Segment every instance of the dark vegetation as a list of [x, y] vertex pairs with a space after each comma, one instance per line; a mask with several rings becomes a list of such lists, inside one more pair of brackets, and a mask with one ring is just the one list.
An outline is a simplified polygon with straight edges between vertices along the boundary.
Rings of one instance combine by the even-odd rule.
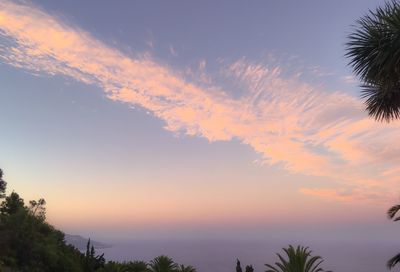
[[[387, 212], [387, 214], [388, 218], [396, 222], [400, 220], [400, 216], [396, 216], [400, 209], [400, 205], [393, 205]], [[397, 254], [387, 261], [387, 268], [391, 269], [395, 267], [399, 262], [400, 264], [400, 253]]]
[[369, 114], [378, 120], [384, 120], [389, 121], [400, 118], [400, 16], [400, 6], [399, 2], [393, 0], [378, 8], [358, 20], [355, 31], [350, 35], [347, 44], [347, 51], [346, 56], [350, 59], [350, 63], [356, 76], [358, 76], [362, 82], [362, 97], [365, 98], [366, 108]]
[[[16, 192], [6, 195], [7, 184], [3, 179], [3, 173], [0, 168], [0, 271], [35, 272], [81, 272], [196, 272], [195, 268], [191, 266], [179, 265], [167, 256], [158, 256], [148, 263], [143, 261], [118, 262], [106, 261], [103, 255], [98, 255], [89, 240], [84, 253], [73, 246], [66, 243], [64, 234], [46, 222], [46, 203], [44, 199], [30, 201], [26, 206], [24, 201]], [[398, 1], [392, 0], [377, 8], [358, 20], [355, 30], [348, 38], [346, 55], [350, 60], [349, 64], [362, 83], [362, 89], [361, 96], [365, 99], [366, 109], [371, 116], [380, 121], [392, 121], [400, 118], [400, 5]], [[299, 246], [295, 248], [291, 245], [283, 250], [287, 257], [277, 254], [279, 261], [273, 265], [265, 264], [267, 272], [325, 272], [321, 267], [323, 260], [320, 256], [313, 256], [308, 248]], [[395, 215], [400, 211], [400, 205], [395, 205], [388, 210], [387, 216], [394, 221], [399, 221], [400, 217]], [[387, 267], [391, 269], [400, 263], [400, 253], [388, 260]], [[237, 259], [236, 272], [243, 272], [241, 264]], [[254, 272], [252, 265], [246, 265], [244, 272]]]
[[[350, 60], [350, 66], [352, 66], [354, 74], [359, 77], [362, 82], [362, 97], [366, 99], [365, 104], [369, 115], [380, 121], [384, 120], [388, 122], [400, 119], [400, 5], [399, 1], [391, 0], [375, 10], [370, 10], [368, 14], [359, 19], [353, 33], [349, 35], [347, 44], [347, 51], [346, 55]], [[400, 205], [395, 205], [388, 210], [387, 214], [389, 219], [395, 221], [399, 221], [400, 217], [396, 216], [400, 209]], [[387, 268], [391, 269], [400, 263], [400, 253], [390, 259], [387, 263]]]
[[[3, 173], [0, 168], [0, 272], [9, 272], [13, 271], [20, 272], [196, 272], [195, 267], [178, 264], [166, 256], [158, 256], [149, 262], [139, 261], [120, 262], [106, 261], [103, 254], [98, 256], [89, 238], [84, 252], [66, 243], [64, 234], [46, 222], [46, 203], [44, 199], [29, 201], [29, 205], [25, 205], [24, 201], [16, 192], [6, 195], [7, 184], [3, 178]], [[319, 267], [322, 262], [322, 258], [318, 256], [311, 256], [311, 251], [300, 246], [295, 249], [291, 246], [283, 251], [287, 254], [288, 260], [277, 254], [281, 262], [275, 263], [276, 267], [266, 264], [267, 272], [321, 272], [326, 271]], [[237, 259], [236, 272], [243, 272], [240, 261]], [[244, 272], [254, 272], [252, 265], [246, 265]]]
[[[6, 188], [7, 184], [3, 179], [3, 173], [0, 168], [0, 272], [16, 271], [25, 272], [76, 272], [196, 272], [195, 267], [180, 265], [167, 256], [158, 256], [148, 263], [143, 261], [118, 262], [106, 261], [103, 255], [98, 255], [89, 240], [86, 246], [86, 251], [82, 252], [73, 246], [66, 243], [64, 234], [46, 222], [46, 203], [44, 199], [30, 201], [26, 206], [24, 201], [15, 191], [6, 196]], [[392, 0], [361, 18], [357, 22], [355, 30], [348, 38], [346, 55], [350, 60], [349, 64], [362, 83], [362, 89], [361, 96], [365, 99], [366, 109], [371, 116], [380, 121], [392, 121], [400, 118], [400, 5], [398, 1]], [[277, 254], [279, 261], [273, 265], [265, 264], [267, 272], [325, 272], [320, 266], [324, 260], [319, 256], [312, 256], [312, 252], [308, 248], [299, 246], [295, 248], [291, 246], [283, 249], [286, 255]], [[387, 216], [394, 221], [399, 221], [400, 217], [395, 215], [400, 211], [400, 205], [395, 205], [388, 210]], [[400, 253], [388, 260], [387, 267], [391, 269], [400, 263]], [[243, 272], [241, 264], [237, 259], [236, 272]], [[246, 265], [244, 272], [254, 272], [252, 265]]]
[[322, 272], [326, 271], [327, 272], [331, 272], [323, 269], [319, 266], [322, 264], [323, 260], [320, 256], [312, 256], [312, 251], [305, 247], [298, 246], [295, 248], [291, 245], [287, 248], [283, 249], [288, 258], [286, 259], [281, 255], [278, 252], [277, 255], [280, 261], [275, 263], [275, 266], [268, 264], [264, 264], [267, 268], [266, 272]]
[[6, 196], [6, 190], [7, 184], [3, 178], [3, 173], [0, 168], [0, 272], [104, 272], [195, 272], [196, 270], [191, 266], [180, 265], [176, 263], [170, 258], [166, 256], [158, 256], [149, 263], [141, 261], [121, 262], [106, 261], [103, 255], [96, 254], [95, 249], [89, 240], [86, 247], [86, 251], [82, 252], [73, 246], [66, 243], [64, 234], [46, 222], [46, 203], [44, 199], [30, 201], [27, 206], [23, 199], [15, 191]]
[[[236, 270], [236, 272], [243, 272], [240, 261], [238, 260], [240, 259], [237, 259]], [[254, 270], [252, 266], [253, 265], [247, 265], [245, 268], [245, 272], [254, 272]]]
[[[282, 248], [288, 258], [284, 257], [278, 253], [277, 254], [279, 261], [274, 264], [276, 265], [265, 264], [266, 268], [265, 272], [332, 272], [322, 269], [321, 266], [323, 259], [319, 256], [312, 256], [312, 252], [306, 247], [298, 246], [295, 248], [292, 246], [290, 244], [288, 248]], [[240, 261], [237, 260], [236, 268], [236, 272], [243, 272]], [[245, 266], [245, 272], [254, 272], [254, 268], [250, 265]]]

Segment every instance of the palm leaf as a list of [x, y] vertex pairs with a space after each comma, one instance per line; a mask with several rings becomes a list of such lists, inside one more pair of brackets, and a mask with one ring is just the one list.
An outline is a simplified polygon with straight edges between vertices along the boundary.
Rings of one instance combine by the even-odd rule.
[[353, 68], [353, 72], [363, 81], [361, 97], [365, 99], [366, 109], [371, 116], [380, 121], [384, 120], [389, 121], [400, 118], [400, 12], [400, 4], [394, 0], [386, 3], [383, 7], [378, 7], [375, 11], [371, 11], [365, 16], [358, 20], [356, 29], [353, 33], [349, 35], [346, 45], [347, 53], [344, 55], [350, 59], [349, 64]]
[[[396, 214], [400, 209], [400, 205], [396, 205], [392, 206], [387, 212], [387, 215], [389, 219], [393, 219]], [[399, 218], [395, 218], [397, 219]], [[394, 220], [396, 221], [398, 220]]]
[[280, 262], [276, 262], [274, 266], [273, 265], [265, 264], [267, 268], [266, 272], [325, 272], [320, 266], [323, 260], [320, 256], [312, 256], [312, 251], [308, 249], [308, 247], [297, 246], [296, 250], [292, 245], [289, 245], [289, 248], [282, 248], [288, 258], [286, 259], [278, 253], [276, 254], [278, 257]]
[[387, 265], [388, 269], [389, 269], [393, 268], [396, 264], [400, 262], [400, 253], [396, 255], [390, 259], [387, 263]]

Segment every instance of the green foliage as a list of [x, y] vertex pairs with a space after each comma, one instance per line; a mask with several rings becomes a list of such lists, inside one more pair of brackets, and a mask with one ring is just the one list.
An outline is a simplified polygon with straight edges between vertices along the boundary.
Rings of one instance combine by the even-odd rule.
[[127, 270], [124, 271], [128, 272], [147, 272], [149, 271], [147, 263], [146, 263], [142, 261], [135, 261], [133, 262], [127, 262], [125, 265]]
[[32, 200], [30, 201], [29, 212], [30, 212], [32, 216], [39, 218], [44, 221], [46, 217], [46, 207], [45, 209], [46, 201], [42, 198], [37, 201], [36, 200]]
[[163, 272], [196, 272], [196, 269], [192, 266], [180, 265], [176, 263], [170, 258], [166, 256], [159, 256], [155, 258], [148, 264], [142, 261], [124, 262], [120, 263], [111, 261], [105, 264], [103, 268], [98, 271], [100, 272], [152, 272], [156, 271]]
[[[78, 272], [83, 271], [81, 263], [82, 254], [78, 250], [64, 242], [64, 234], [45, 222], [45, 202], [43, 198], [37, 201], [31, 201], [29, 207], [25, 206], [24, 201], [16, 192], [12, 192], [0, 205], [0, 264], [2, 270], [39, 272], [56, 271], [65, 272], [69, 271], [74, 272]], [[3, 173], [0, 169], [0, 178], [2, 181]], [[5, 194], [5, 190], [0, 192]]]
[[324, 260], [319, 256], [311, 256], [312, 251], [310, 251], [307, 247], [303, 247], [299, 246], [295, 249], [291, 244], [289, 247], [283, 249], [286, 254], [288, 258], [286, 259], [277, 252], [277, 255], [281, 262], [276, 262], [275, 266], [267, 264], [264, 264], [267, 268], [266, 272], [321, 272], [326, 271], [319, 267]]
[[148, 264], [147, 263], [142, 261], [138, 261], [122, 262], [123, 263], [110, 261], [103, 268], [98, 271], [103, 272], [149, 272]]
[[362, 80], [363, 86], [362, 97], [366, 99], [367, 112], [377, 120], [384, 120], [389, 121], [400, 118], [400, 71], [399, 67], [400, 61], [400, 4], [395, 1], [385, 2], [384, 7], [378, 7], [375, 11], [371, 11], [365, 16], [361, 18], [357, 21], [357, 28], [349, 37], [346, 56], [351, 59], [349, 64], [353, 67], [354, 73]]
[[3, 178], [3, 173], [0, 168], [0, 198], [2, 201], [0, 204], [0, 271], [33, 272], [152, 272], [197, 272], [192, 266], [179, 265], [170, 258], [166, 256], [161, 256], [157, 257], [148, 264], [142, 261], [124, 262], [105, 262], [104, 255], [97, 255], [94, 248], [89, 240], [84, 254], [74, 247], [65, 243], [64, 234], [46, 222], [46, 201], [43, 199], [29, 201], [29, 205], [26, 206], [23, 199], [14, 191], [9, 196], [5, 196], [6, 184]]
[[162, 255], [155, 258], [150, 262], [149, 267], [151, 272], [177, 272], [178, 266], [171, 258], [163, 255]]
[[126, 272], [129, 270], [126, 270], [124, 265], [125, 264], [121, 263], [111, 261], [107, 263], [106, 263], [103, 268], [102, 268], [98, 271], [105, 272]]
[[15, 214], [22, 209], [23, 211], [24, 207], [24, 202], [16, 192], [12, 192], [9, 196], [7, 196], [0, 206], [0, 213], [3, 215], [10, 215], [10, 216]]
[[87, 272], [94, 272], [104, 267], [105, 261], [104, 254], [100, 255], [96, 255], [95, 250], [93, 246], [91, 246], [90, 239], [89, 239], [87, 243], [87, 247], [85, 255], [83, 257], [84, 271]]
[[181, 272], [196, 272], [196, 269], [195, 268], [191, 266], [179, 265], [178, 270], [176, 271]]
[[81, 254], [78, 250], [64, 243], [64, 234], [45, 222], [42, 217], [37, 217], [31, 213], [29, 209], [23, 206], [23, 200], [19, 198], [18, 194], [12, 193], [3, 203], [1, 211], [0, 242], [1, 246], [0, 259], [6, 267], [11, 267], [21, 271], [44, 271], [42, 272], [51, 271], [82, 271], [80, 262]]

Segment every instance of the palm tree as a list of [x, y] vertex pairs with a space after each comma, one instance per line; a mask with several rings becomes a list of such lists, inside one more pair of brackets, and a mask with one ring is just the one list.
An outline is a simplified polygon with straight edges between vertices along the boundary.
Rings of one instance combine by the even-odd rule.
[[105, 264], [105, 266], [99, 271], [104, 272], [127, 272], [127, 270], [124, 263], [121, 263], [110, 261]]
[[286, 254], [288, 258], [287, 260], [278, 253], [277, 255], [281, 262], [276, 262], [275, 266], [267, 264], [264, 264], [267, 268], [266, 272], [324, 272], [320, 265], [324, 260], [319, 256], [311, 256], [312, 251], [307, 248], [309, 247], [302, 247], [298, 245], [296, 249], [291, 245], [290, 244], [288, 248], [282, 248]]
[[[387, 214], [388, 218], [394, 221], [398, 221], [400, 220], [400, 216], [395, 217], [397, 213], [400, 209], [400, 205], [393, 205], [387, 212]], [[400, 263], [400, 253], [393, 257], [387, 262], [387, 266], [389, 269], [393, 268], [396, 264]]]
[[196, 269], [194, 267], [190, 266], [181, 265], [179, 266], [177, 271], [180, 272], [196, 272]]
[[384, 120], [389, 121], [400, 118], [400, 4], [394, 0], [391, 0], [382, 7], [378, 7], [375, 11], [369, 11], [369, 13], [357, 21], [356, 29], [348, 38], [349, 40], [346, 45], [347, 52], [346, 55], [350, 60], [349, 64], [353, 68], [355, 75], [361, 79], [363, 88], [362, 93], [369, 115], [380, 121]]
[[134, 262], [129, 262], [124, 264], [125, 268], [124, 272], [147, 272], [149, 271], [147, 263], [142, 261], [132, 261]]
[[177, 272], [178, 268], [178, 265], [170, 258], [166, 256], [162, 255], [155, 258], [151, 261], [149, 265], [150, 271], [155, 272]]

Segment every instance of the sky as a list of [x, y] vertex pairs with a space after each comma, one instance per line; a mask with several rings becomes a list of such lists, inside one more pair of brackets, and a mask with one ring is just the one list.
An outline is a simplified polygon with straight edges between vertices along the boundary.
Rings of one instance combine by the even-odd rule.
[[198, 1], [53, 1], [49, 0], [17, 1], [0, 0], [0, 167], [4, 169], [9, 191], [15, 190], [26, 199], [46, 198], [49, 221], [66, 232], [108, 239], [191, 238], [290, 239], [366, 240], [389, 241], [397, 232], [397, 226], [385, 218], [386, 209], [399, 201], [400, 148], [398, 144], [399, 122], [380, 123], [368, 117], [361, 99], [358, 79], [353, 77], [345, 55], [346, 36], [353, 30], [356, 20], [384, 2], [371, 0], [335, 1]]

